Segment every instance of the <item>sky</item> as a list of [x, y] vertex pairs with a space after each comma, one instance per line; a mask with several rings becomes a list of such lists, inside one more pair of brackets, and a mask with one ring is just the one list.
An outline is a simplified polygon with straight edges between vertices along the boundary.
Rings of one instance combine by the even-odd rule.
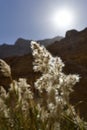
[[[42, 39], [51, 38], [57, 36], [65, 36], [65, 33], [67, 30], [76, 29], [80, 31], [87, 27], [87, 0], [0, 0], [0, 44], [5, 43], [9, 44], [13, 44], [19, 37], [26, 39], [38, 40]], [[62, 27], [61, 25], [60, 28], [57, 24], [57, 21], [55, 21], [54, 17], [58, 10], [63, 10], [63, 8], [66, 8], [71, 15], [72, 16], [75, 18], [69, 26], [66, 26], [66, 21], [67, 19], [64, 20], [65, 25]], [[74, 13], [71, 13], [72, 12]]]

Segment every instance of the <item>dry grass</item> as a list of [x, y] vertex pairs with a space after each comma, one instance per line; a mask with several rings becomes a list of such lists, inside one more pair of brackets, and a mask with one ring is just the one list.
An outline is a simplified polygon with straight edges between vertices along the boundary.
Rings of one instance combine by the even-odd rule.
[[33, 92], [32, 86], [29, 85], [26, 81], [26, 79], [19, 79], [19, 81], [12, 81], [10, 88], [7, 94], [5, 89], [1, 86], [0, 89], [0, 130], [87, 130], [87, 123], [82, 119], [80, 117], [76, 112], [74, 108], [69, 102], [69, 94], [73, 91], [72, 87], [77, 83], [75, 82], [79, 82], [79, 76], [77, 75], [65, 75], [62, 71], [62, 69], [64, 65], [62, 61], [59, 57], [52, 57], [52, 56], [44, 47], [40, 47], [37, 43], [33, 42], [32, 45], [34, 60], [34, 71], [40, 71], [43, 75], [39, 78], [37, 80], [34, 84], [35, 89], [37, 90], [37, 95], [34, 90]]

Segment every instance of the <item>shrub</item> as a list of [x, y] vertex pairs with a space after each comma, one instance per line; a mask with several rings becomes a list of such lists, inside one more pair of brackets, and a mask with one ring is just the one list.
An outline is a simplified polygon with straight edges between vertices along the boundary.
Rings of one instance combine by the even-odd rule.
[[69, 102], [69, 94], [73, 91], [72, 87], [77, 83], [75, 82], [79, 82], [79, 76], [74, 74], [72, 76], [71, 74], [67, 75], [63, 73], [62, 68], [64, 67], [64, 63], [62, 61], [59, 57], [54, 57], [42, 46], [41, 46], [35, 42], [31, 42], [31, 46], [34, 59], [33, 68], [35, 72], [36, 72], [40, 71], [42, 75], [41, 76], [34, 84], [35, 89], [37, 89], [38, 93], [37, 97], [34, 95], [36, 95], [32, 90], [32, 86], [28, 85], [26, 79], [19, 79], [19, 81], [15, 81], [13, 80], [10, 86], [8, 93], [6, 93], [6, 91], [3, 87], [2, 85], [0, 88], [0, 130], [87, 130], [87, 123], [81, 119], [77, 113], [75, 111], [74, 106], [72, 106]]

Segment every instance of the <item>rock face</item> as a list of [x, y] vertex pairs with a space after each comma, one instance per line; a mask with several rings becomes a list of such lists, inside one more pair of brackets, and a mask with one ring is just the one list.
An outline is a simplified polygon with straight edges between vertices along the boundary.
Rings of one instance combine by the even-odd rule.
[[0, 60], [0, 86], [5, 86], [3, 87], [7, 90], [8, 89], [10, 84], [12, 81], [11, 75], [11, 71], [10, 67], [6, 62], [1, 59]]
[[78, 31], [76, 30], [71, 30], [66, 32], [66, 37], [73, 37], [77, 35], [78, 33]]
[[[17, 40], [14, 45], [8, 45], [6, 44], [0, 45], [0, 58], [2, 58], [14, 56], [21, 56], [27, 54], [31, 52], [30, 45], [31, 40], [26, 40], [22, 38], [21, 38], [17, 39]], [[48, 39], [37, 41], [39, 42], [43, 45], [47, 46], [48, 45], [56, 41], [58, 41], [62, 39], [62, 37], [56, 37], [52, 39]]]

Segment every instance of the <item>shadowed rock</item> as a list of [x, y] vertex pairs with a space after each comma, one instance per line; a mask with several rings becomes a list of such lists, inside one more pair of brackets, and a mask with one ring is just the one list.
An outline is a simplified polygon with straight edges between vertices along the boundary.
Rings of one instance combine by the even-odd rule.
[[66, 32], [66, 37], [73, 37], [77, 35], [78, 35], [78, 31], [74, 29], [72, 30], [70, 30]]

